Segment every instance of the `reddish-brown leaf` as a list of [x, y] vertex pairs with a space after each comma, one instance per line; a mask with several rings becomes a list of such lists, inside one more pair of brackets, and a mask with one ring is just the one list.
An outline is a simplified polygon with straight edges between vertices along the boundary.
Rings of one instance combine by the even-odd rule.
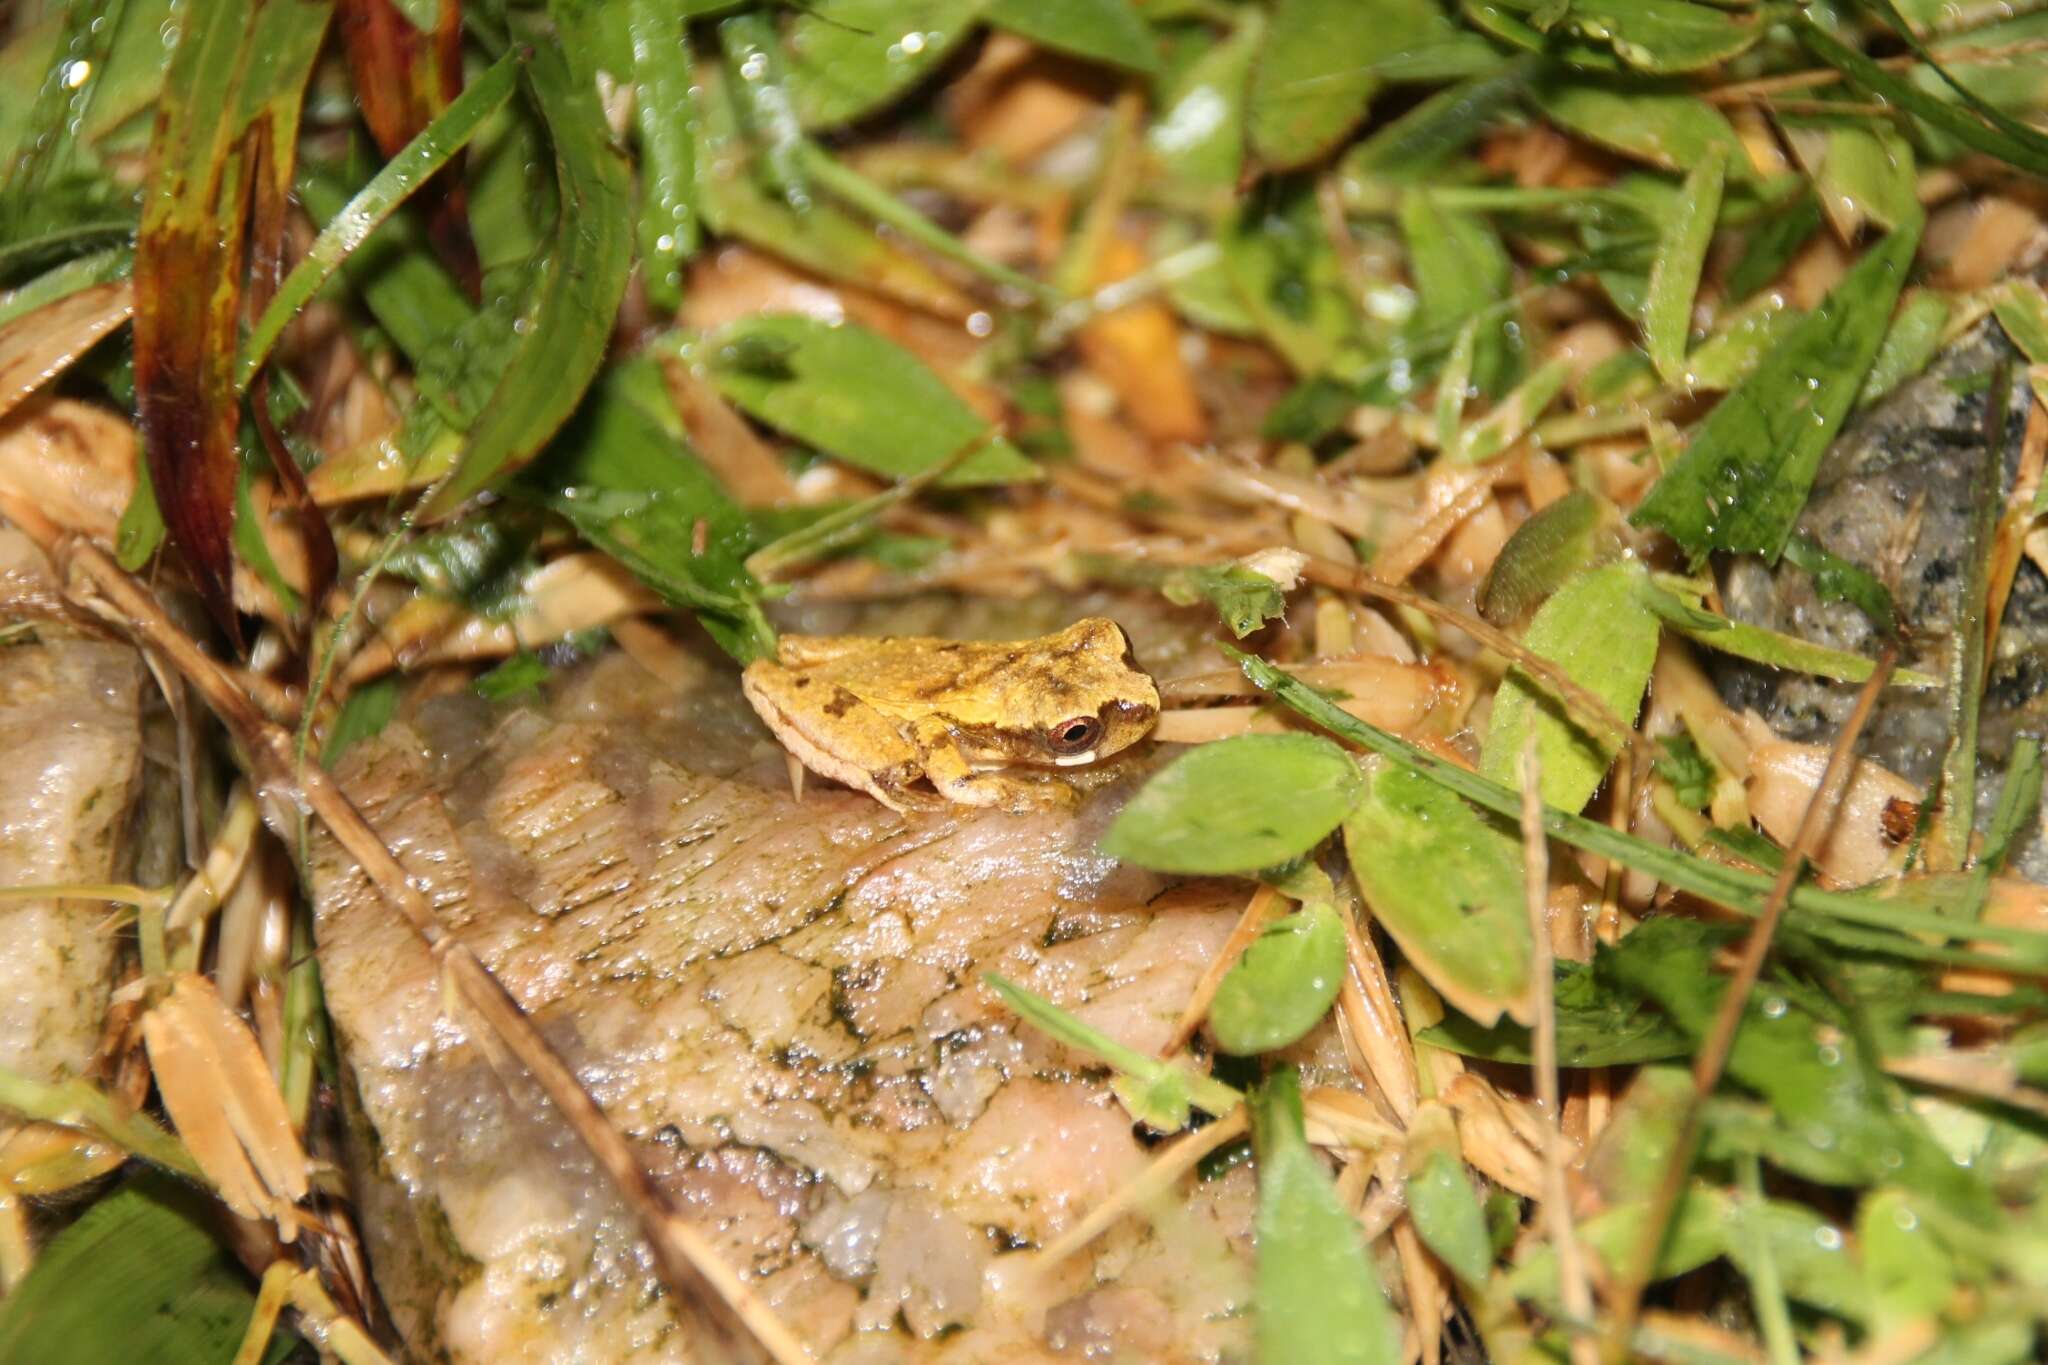
[[[392, 0], [341, 0], [341, 29], [359, 107], [382, 154], [390, 159], [458, 96], [462, 89], [461, 52], [461, 8], [459, 0], [440, 0], [438, 26], [431, 35], [414, 27]], [[467, 220], [466, 192], [455, 163], [440, 170], [418, 193], [428, 216], [428, 237], [441, 261], [474, 299], [480, 293], [480, 268]]]
[[[158, 111], [149, 154], [149, 178], [133, 273], [136, 292], [135, 357], [137, 399], [150, 471], [166, 527], [209, 610], [238, 648], [242, 637], [232, 598], [232, 535], [238, 463], [236, 440], [240, 412], [235, 377], [250, 197], [259, 170], [250, 148], [262, 142], [285, 149], [295, 147], [300, 101], [332, 10], [320, 0], [276, 0], [254, 7], [235, 0], [187, 0]], [[261, 139], [244, 138], [252, 123], [266, 126]]]

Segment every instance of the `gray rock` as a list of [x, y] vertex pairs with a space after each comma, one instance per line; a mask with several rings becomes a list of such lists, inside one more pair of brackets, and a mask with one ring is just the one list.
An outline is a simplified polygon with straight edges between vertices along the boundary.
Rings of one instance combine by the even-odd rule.
[[[1995, 323], [1986, 321], [1950, 348], [1925, 372], [1855, 418], [1826, 455], [1799, 527], [1832, 554], [1868, 569], [1891, 586], [1903, 635], [1902, 665], [1943, 677], [1956, 647], [1963, 590], [1972, 557], [1971, 518], [1981, 480], [1996, 475], [2001, 496], [2013, 485], [2030, 402], [2024, 364]], [[1995, 805], [2013, 740], [2019, 733], [2042, 730], [2048, 712], [2048, 579], [2030, 562], [2022, 561], [1995, 650], [1980, 723], [1978, 821], [1981, 828]], [[1773, 570], [1752, 556], [1726, 566], [1721, 585], [1730, 616], [1834, 647], [1875, 655], [1880, 644], [1872, 624], [1852, 604], [1821, 602], [1807, 573], [1784, 562]], [[1731, 705], [1754, 707], [1787, 739], [1830, 742], [1854, 703], [1857, 687], [1713, 656], [1714, 673]], [[1948, 740], [1948, 690], [1891, 688], [1884, 696], [1866, 731], [1862, 752], [1926, 788], [1934, 784]], [[2010, 358], [2012, 385], [1998, 463], [1984, 436], [1994, 373]], [[2048, 846], [2034, 830], [2017, 851], [2017, 871], [2048, 880]]]

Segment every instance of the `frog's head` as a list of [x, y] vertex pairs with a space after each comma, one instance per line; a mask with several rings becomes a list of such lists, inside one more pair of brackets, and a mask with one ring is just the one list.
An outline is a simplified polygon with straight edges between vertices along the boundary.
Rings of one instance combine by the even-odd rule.
[[1138, 667], [1128, 639], [1118, 624], [1105, 618], [1089, 618], [1033, 644], [1031, 649], [1014, 657], [1002, 680], [1001, 724], [978, 735], [981, 761], [1059, 767], [1087, 765], [1129, 747], [1149, 733], [1157, 719], [1160, 699], [1152, 678]]

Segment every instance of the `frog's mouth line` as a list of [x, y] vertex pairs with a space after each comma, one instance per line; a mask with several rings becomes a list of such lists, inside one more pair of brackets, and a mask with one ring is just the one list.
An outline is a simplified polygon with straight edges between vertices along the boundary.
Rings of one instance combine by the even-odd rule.
[[1058, 756], [1052, 760], [1055, 766], [1064, 768], [1089, 764], [1096, 761], [1098, 754], [1097, 749], [1092, 748], [1083, 752]]

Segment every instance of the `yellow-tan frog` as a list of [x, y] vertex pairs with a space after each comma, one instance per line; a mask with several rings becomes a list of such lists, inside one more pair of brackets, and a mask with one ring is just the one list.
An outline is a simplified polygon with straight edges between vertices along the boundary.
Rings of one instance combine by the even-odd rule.
[[1047, 772], [1036, 780], [1013, 769], [1051, 770], [1093, 763], [1142, 739], [1156, 721], [1160, 699], [1152, 679], [1137, 667], [1124, 632], [1111, 620], [1090, 617], [1050, 636], [1015, 642], [963, 642], [944, 639], [781, 636], [776, 661], [754, 661], [742, 673], [743, 693], [779, 741], [805, 767], [868, 793], [895, 811], [941, 808], [947, 802], [1018, 809], [1071, 802], [1073, 790]]

